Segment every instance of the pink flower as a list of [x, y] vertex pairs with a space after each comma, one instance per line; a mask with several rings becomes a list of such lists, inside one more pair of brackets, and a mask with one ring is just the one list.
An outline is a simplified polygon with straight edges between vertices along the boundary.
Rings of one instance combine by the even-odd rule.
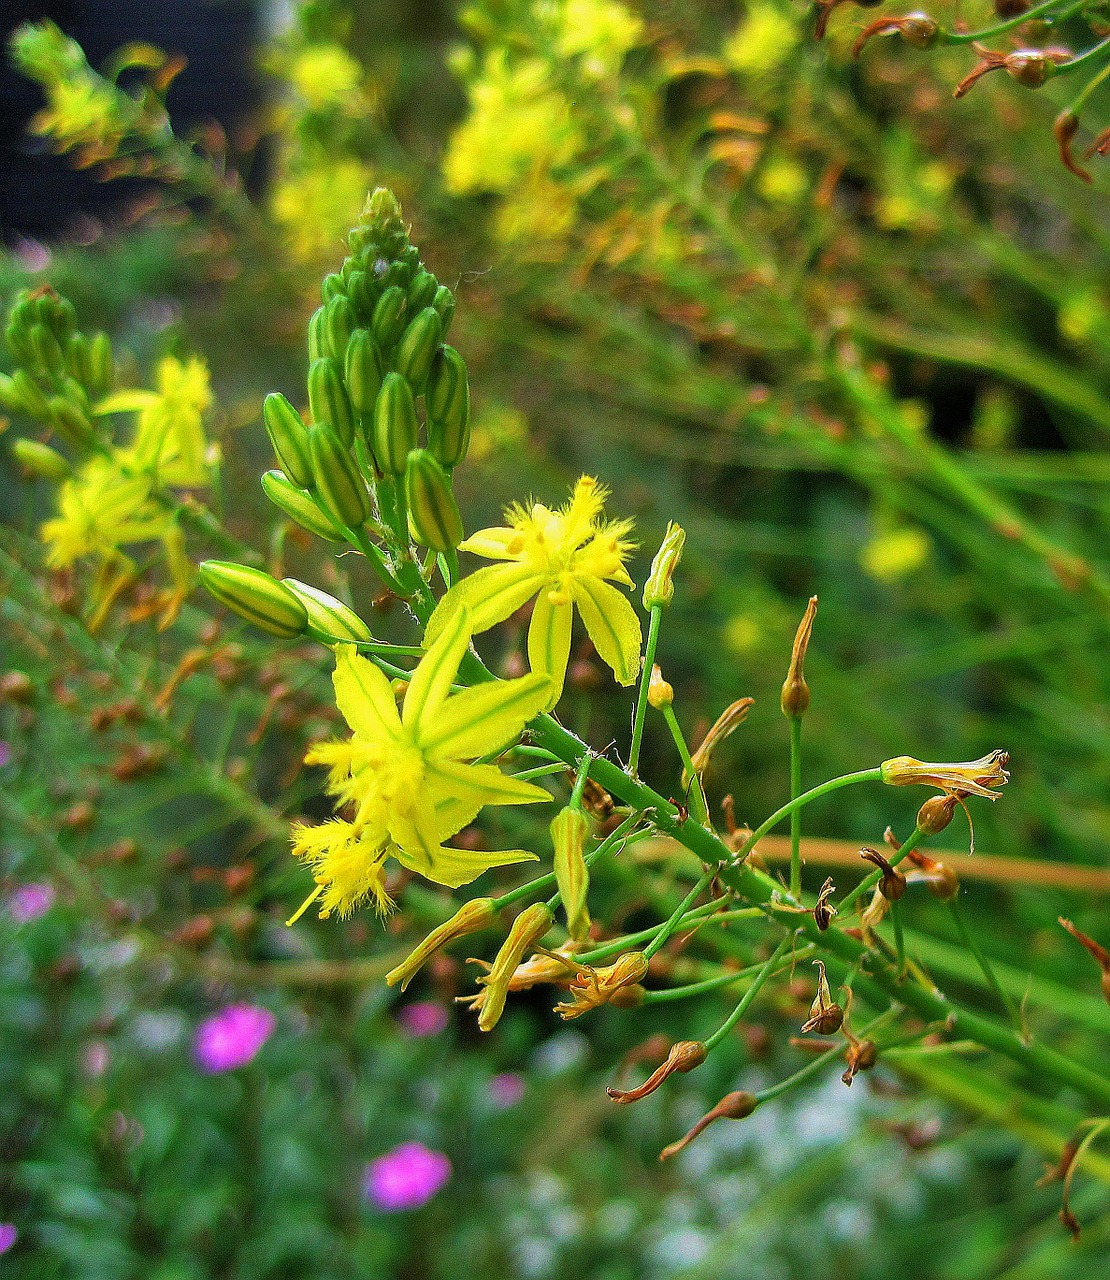
[[526, 1087], [524, 1078], [519, 1074], [511, 1072], [506, 1072], [494, 1076], [489, 1082], [489, 1093], [491, 1101], [498, 1109], [507, 1109], [520, 1102], [525, 1092]]
[[228, 1006], [200, 1024], [194, 1038], [194, 1055], [201, 1069], [210, 1074], [232, 1069], [251, 1062], [274, 1031], [276, 1023], [274, 1015], [267, 1009], [245, 1004], [237, 1004]]
[[0, 768], [6, 766], [11, 761], [11, 748], [9, 743], [4, 740], [0, 740]]
[[32, 883], [20, 886], [14, 890], [8, 900], [8, 910], [13, 919], [20, 924], [26, 924], [40, 917], [50, 909], [55, 899], [55, 890], [49, 883]]
[[368, 1164], [364, 1176], [363, 1190], [366, 1198], [380, 1210], [390, 1212], [419, 1208], [434, 1196], [450, 1178], [453, 1167], [445, 1154], [431, 1150], [419, 1142], [405, 1142]]
[[18, 1237], [18, 1233], [17, 1229], [13, 1224], [7, 1223], [0, 1223], [0, 1254], [5, 1253], [11, 1249], [15, 1243]]
[[444, 1005], [434, 1001], [422, 1001], [404, 1005], [398, 1012], [397, 1019], [404, 1031], [414, 1038], [436, 1035], [444, 1030], [448, 1022], [448, 1012]]

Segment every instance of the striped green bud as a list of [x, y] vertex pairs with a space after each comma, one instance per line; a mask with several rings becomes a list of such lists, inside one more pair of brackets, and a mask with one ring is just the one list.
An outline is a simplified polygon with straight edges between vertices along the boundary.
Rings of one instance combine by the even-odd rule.
[[57, 395], [50, 398], [48, 405], [49, 416], [51, 424], [59, 434], [77, 446], [85, 446], [95, 437], [93, 425], [80, 408], [70, 400], [62, 396]]
[[312, 465], [308, 445], [308, 430], [300, 415], [284, 395], [277, 393], [271, 393], [264, 399], [263, 410], [264, 423], [276, 456], [282, 469], [293, 484], [303, 489], [310, 487], [313, 481]]
[[379, 467], [387, 474], [400, 475], [405, 472], [408, 454], [417, 444], [418, 426], [412, 390], [408, 382], [400, 373], [390, 372], [385, 375], [373, 412], [371, 439], [372, 448]]
[[408, 303], [410, 311], [415, 313], [432, 304], [438, 288], [438, 281], [432, 273], [425, 270], [418, 270], [407, 291]]
[[348, 295], [353, 306], [357, 321], [361, 324], [369, 324], [373, 315], [375, 307], [381, 292], [380, 286], [370, 273], [363, 271], [355, 271], [351, 276], [348, 287]]
[[60, 394], [74, 405], [87, 417], [92, 418], [92, 407], [89, 395], [82, 383], [67, 375], [62, 380]]
[[439, 348], [433, 361], [426, 389], [429, 447], [444, 467], [453, 468], [465, 458], [470, 442], [470, 397], [466, 363], [460, 354], [452, 347], [446, 345]]
[[326, 307], [320, 307], [313, 313], [308, 325], [308, 350], [310, 362], [331, 355], [326, 323]]
[[406, 291], [415, 274], [415, 263], [407, 262], [403, 260], [397, 260], [390, 263], [382, 279], [387, 288], [397, 286]]
[[22, 438], [14, 440], [12, 447], [12, 454], [24, 471], [33, 476], [57, 482], [64, 480], [71, 474], [71, 468], [67, 460], [59, 453], [49, 446], [38, 441]]
[[305, 606], [294, 592], [265, 572], [233, 562], [209, 560], [200, 564], [199, 571], [202, 584], [215, 599], [261, 628], [284, 638], [296, 638], [304, 634], [308, 619]]
[[441, 322], [434, 308], [426, 307], [415, 315], [406, 328], [398, 344], [394, 359], [396, 370], [405, 376], [416, 394], [422, 393], [440, 341]]
[[334, 273], [330, 273], [323, 278], [321, 289], [322, 300], [325, 306], [335, 298], [345, 294], [345, 286], [341, 275]]
[[335, 641], [348, 641], [369, 642], [373, 640], [372, 634], [363, 620], [347, 606], [326, 592], [292, 578], [287, 578], [282, 581], [298, 598], [305, 608], [309, 625]]
[[11, 378], [11, 393], [19, 407], [35, 418], [46, 419], [50, 418], [50, 410], [46, 396], [32, 376], [24, 368], [17, 368]]
[[27, 328], [18, 324], [14, 319], [9, 322], [5, 330], [5, 337], [8, 348], [19, 362], [29, 362], [35, 357], [30, 345]]
[[355, 436], [355, 414], [345, 388], [338, 363], [332, 358], [321, 358], [313, 362], [309, 369], [308, 380], [309, 404], [313, 420], [316, 424], [326, 424], [333, 429], [345, 446], [350, 446]]
[[30, 328], [29, 339], [37, 367], [52, 374], [59, 375], [65, 372], [65, 358], [60, 345], [53, 332], [44, 323], [37, 323]]
[[591, 826], [590, 820], [582, 810], [566, 807], [550, 823], [550, 833], [553, 845], [556, 882], [564, 905], [568, 931], [573, 939], [581, 939], [590, 929], [590, 917], [586, 906], [589, 884], [589, 873], [584, 854], [586, 841], [590, 834]]
[[348, 394], [354, 408], [360, 415], [369, 417], [372, 413], [382, 382], [382, 365], [377, 346], [368, 330], [356, 329], [351, 336], [345, 351], [345, 377]]
[[92, 336], [89, 345], [89, 366], [90, 380], [88, 385], [89, 393], [95, 399], [107, 394], [115, 384], [116, 372], [111, 342], [108, 333], [99, 331]]
[[310, 494], [294, 485], [280, 470], [270, 470], [263, 475], [261, 481], [263, 489], [270, 501], [292, 521], [308, 531], [328, 541], [339, 543], [347, 541], [347, 536], [335, 522], [323, 512], [315, 498]]
[[69, 373], [75, 380], [84, 386], [88, 386], [91, 380], [90, 352], [88, 339], [82, 333], [76, 333], [68, 339], [65, 351], [66, 366]]
[[334, 358], [341, 359], [356, 324], [353, 307], [346, 296], [337, 296], [325, 307], [325, 326], [329, 351]]
[[441, 336], [445, 338], [451, 324], [455, 308], [455, 300], [453, 292], [446, 286], [440, 286], [437, 290], [432, 304], [439, 315], [441, 320]]
[[674, 596], [673, 575], [680, 561], [687, 533], [673, 520], [668, 525], [664, 539], [653, 561], [643, 592], [643, 607], [649, 611], [655, 607], [668, 607]]
[[395, 285], [386, 288], [375, 305], [370, 330], [381, 351], [388, 351], [395, 345], [404, 329], [404, 315], [406, 303], [406, 296], [404, 290]]
[[408, 456], [405, 472], [405, 490], [411, 528], [419, 543], [439, 552], [445, 552], [460, 545], [464, 533], [461, 515], [453, 493], [450, 478], [429, 451], [415, 448]]
[[364, 480], [347, 448], [333, 429], [328, 424], [318, 423], [310, 428], [309, 437], [316, 493], [324, 512], [340, 525], [357, 530], [371, 513], [369, 494]]

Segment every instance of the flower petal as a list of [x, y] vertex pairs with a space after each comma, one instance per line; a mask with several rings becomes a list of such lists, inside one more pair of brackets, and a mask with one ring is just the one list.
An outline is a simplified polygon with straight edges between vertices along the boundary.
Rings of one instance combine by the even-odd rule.
[[352, 644], [336, 646], [336, 663], [333, 679], [337, 706], [349, 726], [355, 733], [373, 740], [395, 737], [400, 728], [400, 721], [392, 688], [388, 679], [370, 660], [360, 655]]
[[528, 566], [511, 563], [486, 567], [460, 580], [440, 601], [430, 619], [423, 638], [426, 646], [435, 642], [455, 610], [462, 606], [470, 608], [472, 633], [479, 634], [507, 618], [539, 590], [544, 578]]
[[642, 636], [639, 618], [629, 600], [610, 584], [594, 578], [577, 577], [571, 578], [571, 588], [589, 635], [603, 661], [612, 668], [617, 682], [625, 686], [633, 684], [639, 674]]
[[[503, 527], [492, 527], [477, 531], [460, 544], [459, 549], [488, 559], [505, 560], [517, 560], [519, 553], [519, 545], [522, 541], [519, 530]], [[510, 552], [508, 547], [517, 543], [517, 550]]]
[[572, 601], [560, 592], [553, 603], [554, 592], [542, 589], [536, 600], [528, 634], [529, 665], [533, 673], [541, 673], [550, 677], [552, 684], [544, 710], [551, 710], [558, 702], [562, 693], [570, 651], [573, 608]]
[[532, 675], [508, 681], [499, 680], [471, 687], [453, 695], [442, 704], [435, 716], [418, 734], [417, 743], [427, 755], [457, 760], [470, 759], [486, 754], [506, 745], [518, 736], [525, 725], [548, 706], [549, 679], [542, 675]]
[[493, 765], [472, 765], [443, 760], [431, 762], [426, 765], [428, 780], [444, 786], [451, 797], [467, 803], [481, 796], [481, 805], [503, 805], [551, 801], [551, 793], [531, 782], [506, 775]]
[[463, 605], [449, 615], [436, 641], [428, 648], [413, 673], [403, 701], [402, 724], [415, 734], [423, 722], [430, 723], [446, 700], [457, 674], [459, 665], [469, 645], [472, 632], [470, 611]]
[[442, 846], [435, 837], [431, 820], [426, 816], [413, 825], [414, 840], [393, 847], [390, 852], [403, 865], [436, 883], [455, 888], [469, 883], [489, 868], [538, 859], [535, 854], [522, 850], [512, 850], [491, 852], [462, 850]]

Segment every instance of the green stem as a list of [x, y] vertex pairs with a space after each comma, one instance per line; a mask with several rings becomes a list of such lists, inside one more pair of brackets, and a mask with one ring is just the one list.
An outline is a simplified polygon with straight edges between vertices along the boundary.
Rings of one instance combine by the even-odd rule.
[[582, 799], [586, 783], [588, 778], [591, 759], [591, 755], [587, 752], [582, 758], [578, 766], [575, 782], [568, 804], [570, 808], [580, 810], [582, 806]]
[[639, 759], [648, 700], [648, 691], [660, 630], [662, 614], [662, 606], [656, 605], [651, 609], [640, 684], [634, 715], [632, 737], [629, 756], [628, 771], [634, 778], [637, 774]]
[[[758, 973], [764, 968], [764, 964], [754, 964], [747, 967], [681, 986], [654, 991], [646, 992], [640, 1004], [666, 1003], [715, 991]], [[775, 972], [781, 972], [791, 967], [797, 959], [804, 958], [813, 952], [813, 947], [807, 946], [791, 959], [790, 965], [784, 966]], [[731, 916], [737, 913], [724, 913]]]
[[[790, 895], [797, 901], [801, 901], [801, 862], [800, 851], [801, 829], [801, 809], [794, 809], [790, 816], [791, 859], [790, 864]], [[801, 793], [801, 752], [802, 716], [795, 715], [790, 718], [790, 793], [791, 801], [796, 800]]]
[[1061, 0], [1043, 0], [1040, 4], [1036, 5], [1017, 16], [976, 32], [943, 32], [940, 37], [943, 44], [965, 44], [984, 40], [1007, 32], [1059, 6]]
[[[818, 1073], [827, 1064], [844, 1053], [846, 1045], [838, 1043], [835, 1047], [831, 1048], [820, 1054], [792, 1075], [755, 1095], [760, 1105], [784, 1094]], [[858, 1039], [865, 1039], [875, 1030], [893, 1017], [897, 1009], [893, 1007], [868, 1024], [858, 1035]]]
[[905, 944], [900, 901], [891, 901], [890, 906], [890, 913], [895, 937], [896, 957], [899, 976], [905, 972]]
[[1006, 1012], [1019, 1034], [1023, 1031], [1017, 1008], [1008, 993], [1002, 988], [986, 956], [982, 951], [968, 926], [958, 895], [949, 901], [950, 911], [957, 930], [964, 945], [974, 957], [990, 988]]
[[710, 1051], [723, 1039], [727, 1036], [746, 1011], [760, 990], [776, 969], [777, 963], [794, 940], [794, 936], [788, 933], [781, 940], [757, 974], [732, 1012], [715, 1032], [704, 1040], [706, 1050]]
[[644, 956], [649, 959], [664, 945], [678, 926], [682, 918], [698, 897], [711, 882], [716, 874], [716, 867], [711, 867], [705, 871], [668, 920], [656, 931], [655, 936], [643, 950]]
[[404, 598], [406, 594], [404, 587], [390, 569], [381, 550], [370, 541], [362, 529], [350, 530], [354, 544], [367, 560], [387, 588], [399, 597]]
[[663, 714], [683, 764], [685, 774], [689, 781], [689, 805], [691, 813], [702, 825], [709, 826], [708, 808], [700, 779], [694, 767], [688, 747], [672, 706], [668, 705], [662, 708]]

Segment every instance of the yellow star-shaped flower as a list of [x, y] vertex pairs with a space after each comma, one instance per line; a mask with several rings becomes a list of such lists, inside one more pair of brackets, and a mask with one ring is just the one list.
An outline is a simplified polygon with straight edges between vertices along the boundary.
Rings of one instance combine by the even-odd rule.
[[349, 645], [337, 646], [333, 683], [338, 707], [352, 731], [351, 739], [320, 744], [310, 749], [305, 761], [329, 766], [328, 792], [353, 810], [353, 817], [294, 830], [294, 854], [312, 865], [318, 887], [300, 910], [319, 897], [322, 917], [336, 911], [343, 915], [370, 896], [383, 911], [390, 905], [383, 886], [383, 864], [388, 855], [435, 883], [458, 888], [489, 868], [536, 858], [523, 850], [480, 852], [444, 847], [443, 842], [470, 822], [483, 806], [529, 803], [551, 799], [544, 788], [502, 774], [494, 765], [469, 763], [509, 744], [548, 702], [549, 680], [541, 675], [484, 683], [451, 695], [450, 691], [472, 635], [469, 610], [456, 610], [412, 674], [400, 712], [390, 682], [380, 669]]
[[600, 517], [608, 491], [590, 476], [580, 478], [567, 505], [554, 512], [539, 502], [527, 508], [517, 505], [505, 511], [507, 526], [481, 530], [461, 544], [460, 549], [504, 563], [481, 569], [458, 582], [440, 602], [430, 620], [425, 641], [434, 641], [458, 610], [468, 608], [474, 633], [481, 633], [507, 618], [533, 596], [537, 597], [527, 637], [531, 671], [551, 677], [547, 710], [559, 702], [570, 652], [572, 617], [576, 605], [599, 656], [611, 667], [619, 684], [632, 685], [640, 669], [641, 625], [631, 602], [609, 582], [634, 587], [624, 564], [635, 544], [626, 539], [633, 526], [629, 520], [605, 521]]

